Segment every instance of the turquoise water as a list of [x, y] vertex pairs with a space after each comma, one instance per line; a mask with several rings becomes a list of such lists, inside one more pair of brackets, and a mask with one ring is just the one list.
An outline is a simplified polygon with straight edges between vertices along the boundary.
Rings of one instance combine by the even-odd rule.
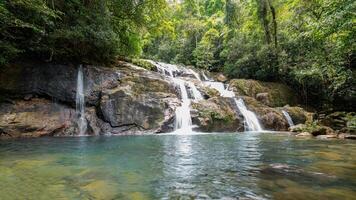
[[47, 138], [0, 141], [0, 199], [121, 199], [237, 199], [241, 197], [247, 199], [356, 199], [356, 142], [344, 140], [326, 140], [304, 139], [279, 134], [255, 133], [238, 134], [178, 135], [148, 136], [98, 137], [64, 138]]

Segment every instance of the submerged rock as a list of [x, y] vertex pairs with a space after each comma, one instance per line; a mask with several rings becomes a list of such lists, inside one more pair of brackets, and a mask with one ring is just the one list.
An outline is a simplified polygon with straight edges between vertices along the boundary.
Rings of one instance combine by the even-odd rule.
[[198, 130], [206, 132], [211, 132], [244, 131], [243, 120], [236, 111], [236, 106], [232, 98], [218, 97], [214, 97], [207, 100], [202, 100], [198, 102], [192, 102], [192, 108], [196, 110], [192, 112], [192, 118], [193, 124], [198, 125]]

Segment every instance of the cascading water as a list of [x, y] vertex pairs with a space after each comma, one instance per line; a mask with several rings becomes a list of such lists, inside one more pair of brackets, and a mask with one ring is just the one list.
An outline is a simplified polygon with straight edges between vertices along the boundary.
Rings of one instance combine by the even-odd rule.
[[[192, 124], [190, 111], [190, 107], [191, 101], [188, 96], [188, 92], [186, 87], [186, 83], [188, 85], [192, 92], [195, 100], [199, 100], [203, 99], [203, 98], [201, 94], [197, 89], [193, 83], [189, 82], [186, 81], [175, 77], [178, 72], [180, 71], [177, 66], [169, 64], [158, 62], [160, 63], [153, 63], [157, 67], [157, 71], [162, 74], [170, 76], [175, 84], [179, 87], [181, 95], [182, 104], [178, 107], [177, 108], [175, 112], [175, 124], [174, 128], [176, 133], [182, 134], [186, 134], [192, 132]], [[196, 74], [192, 74], [198, 78]]]
[[204, 80], [206, 81], [210, 81], [210, 80], [203, 71], [202, 75]]
[[239, 110], [244, 117], [245, 121], [245, 131], [261, 131], [264, 129], [262, 129], [260, 124], [258, 120], [256, 114], [251, 111], [247, 109], [243, 100], [243, 99], [239, 98], [241, 99], [236, 100], [235, 98], [235, 102]]
[[[170, 76], [174, 82], [179, 87], [181, 94], [181, 98], [182, 102], [181, 106], [176, 109], [175, 116], [176, 117], [175, 124], [175, 131], [182, 134], [186, 133], [190, 133], [192, 130], [192, 123], [191, 119], [190, 108], [191, 100], [189, 99], [188, 92], [186, 86], [187, 85], [190, 89], [194, 100], [200, 100], [204, 99], [200, 92], [192, 82], [186, 81], [175, 76], [180, 73], [184, 70], [189, 73], [194, 75], [200, 82], [200, 75], [191, 69], [184, 69], [180, 70], [177, 66], [169, 64], [163, 63], [158, 62], [158, 63], [152, 61], [151, 63], [157, 67], [157, 71], [164, 75]], [[248, 131], [262, 131], [262, 129], [255, 114], [247, 109], [242, 99], [237, 100], [234, 92], [225, 87], [223, 83], [219, 82], [212, 81], [203, 73], [203, 77], [207, 86], [215, 89], [219, 91], [221, 96], [231, 98], [233, 98], [239, 111], [240, 111], [243, 116], [245, 120], [245, 129]]]
[[184, 81], [179, 79], [174, 79], [175, 83], [179, 86], [181, 93], [182, 102], [181, 106], [176, 109], [175, 116], [175, 124], [174, 128], [176, 132], [184, 134], [188, 133], [192, 131], [192, 124], [190, 112], [190, 100], [188, 97], [188, 93], [186, 89], [185, 83]]
[[294, 126], [294, 124], [292, 119], [287, 111], [283, 110], [282, 111], [283, 114], [287, 120], [290, 127], [293, 126]]
[[224, 97], [228, 97], [232, 98], [236, 96], [235, 95], [233, 91], [226, 89], [225, 88], [224, 84], [220, 82], [208, 81], [204, 83], [206, 84], [206, 85], [210, 87], [219, 91], [220, 95], [220, 96]]
[[234, 100], [238, 109], [241, 113], [243, 116], [245, 120], [245, 130], [248, 131], [261, 131], [263, 130], [255, 114], [251, 111], [247, 109], [242, 99], [237, 100], [234, 92], [225, 87], [223, 83], [219, 82], [210, 81], [206, 81], [205, 84], [210, 87], [215, 89], [218, 90], [221, 96], [224, 97], [234, 98]]
[[189, 82], [188, 83], [188, 84], [193, 94], [194, 98], [194, 100], [202, 100], [204, 99], [202, 95], [199, 90], [198, 90], [194, 84], [195, 83]]
[[191, 69], [188, 71], [195, 76], [195, 78], [199, 80], [200, 82], [201, 80], [200, 75], [193, 70]]
[[83, 72], [83, 68], [81, 64], [78, 69], [77, 80], [76, 100], [76, 110], [77, 118], [77, 123], [79, 130], [79, 135], [85, 135], [87, 127], [87, 124], [85, 116], [85, 108], [84, 89]]

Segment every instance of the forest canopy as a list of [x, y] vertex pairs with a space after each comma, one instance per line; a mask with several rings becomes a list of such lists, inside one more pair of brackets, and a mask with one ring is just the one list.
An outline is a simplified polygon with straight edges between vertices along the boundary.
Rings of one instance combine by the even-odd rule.
[[144, 55], [149, 58], [195, 66], [204, 69], [223, 72], [231, 78], [249, 78], [268, 81], [278, 81], [287, 83], [303, 95], [305, 103], [311, 102], [317, 106], [327, 107], [331, 104], [343, 105], [352, 109], [351, 104], [343, 104], [347, 102], [352, 102], [356, 95], [355, 72], [355, 21], [356, 2], [352, 0], [186, 0], [181, 3], [172, 3], [168, 8], [166, 15], [167, 22], [163, 23], [166, 30], [150, 39], [144, 49]]
[[161, 12], [167, 4], [164, 0], [139, 0], [135, 1], [129, 0], [103, 0], [99, 1], [95, 0], [5, 0], [0, 2], [0, 49], [1, 53], [0, 58], [0, 64], [4, 64], [12, 60], [21, 57], [33, 57], [46, 61], [98, 63], [105, 63], [113, 59], [119, 55], [124, 56], [140, 54], [142, 45], [141, 36], [148, 31], [153, 31], [157, 26], [157, 20], [161, 18]]
[[0, 2], [0, 65], [20, 60], [33, 59], [49, 62], [88, 63], [109, 63], [120, 57], [139, 57], [193, 66], [215, 72], [222, 72], [231, 78], [248, 78], [269, 81], [286, 82], [304, 97], [305, 103], [311, 102], [319, 107], [327, 107], [335, 105], [351, 108], [356, 95], [355, 72], [355, 19], [356, 2], [352, 0], [168, 0], [19, 0], [5, 0]]

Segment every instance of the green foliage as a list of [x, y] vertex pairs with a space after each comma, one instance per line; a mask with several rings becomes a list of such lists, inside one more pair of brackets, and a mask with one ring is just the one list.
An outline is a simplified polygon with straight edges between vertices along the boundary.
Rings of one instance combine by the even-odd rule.
[[170, 34], [175, 37], [151, 35], [144, 49], [144, 56], [165, 61], [192, 65], [212, 71], [222, 71], [231, 78], [248, 78], [271, 81], [281, 81], [288, 84], [301, 94], [305, 103], [319, 108], [334, 107], [338, 109], [352, 109], [352, 102], [356, 101], [355, 56], [356, 35], [354, 11], [356, 7], [355, 1], [349, 0], [312, 0], [308, 1], [298, 0], [250, 0], [244, 1], [224, 0], [189, 0], [182, 3], [173, 3], [168, 8], [170, 14], [165, 14], [165, 20], [169, 22]]
[[154, 66], [151, 62], [141, 59], [132, 59], [128, 61], [138, 66], [146, 69], [152, 71], [156, 68], [155, 65]]
[[141, 53], [141, 49], [143, 45], [143, 36], [149, 32], [155, 32], [160, 19], [161, 14], [166, 5], [164, 0], [133, 1], [129, 0], [90, 1], [74, 0], [68, 1], [64, 0], [5, 0], [0, 2], [0, 15], [1, 19], [0, 26], [0, 64], [6, 64], [12, 60], [24, 57], [28, 57], [32, 59], [40, 59], [46, 61], [100, 63], [112, 61], [117, 56], [137, 55]]

